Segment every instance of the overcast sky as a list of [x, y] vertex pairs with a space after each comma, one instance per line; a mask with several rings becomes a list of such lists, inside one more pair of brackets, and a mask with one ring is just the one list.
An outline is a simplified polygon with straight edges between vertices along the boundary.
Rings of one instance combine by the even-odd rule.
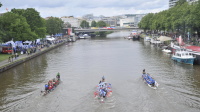
[[159, 12], [165, 10], [167, 10], [169, 6], [169, 0], [0, 0], [0, 1], [3, 5], [0, 9], [0, 13], [2, 13], [6, 12], [6, 8], [8, 8], [8, 12], [9, 11], [14, 8], [19, 9], [34, 8], [39, 12], [42, 17], [55, 16], [53, 17], [71, 16], [80, 17], [86, 14], [92, 14], [95, 16], [103, 15], [106, 16], [114, 16], [124, 14], [144, 14], [152, 12], [153, 13]]

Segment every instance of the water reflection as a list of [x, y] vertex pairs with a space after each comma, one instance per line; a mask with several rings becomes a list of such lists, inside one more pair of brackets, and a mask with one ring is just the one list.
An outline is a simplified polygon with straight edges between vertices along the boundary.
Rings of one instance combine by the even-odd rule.
[[10, 110], [21, 102], [23, 102], [23, 99], [27, 97], [31, 94], [32, 91], [36, 90], [37, 85], [44, 81], [45, 76], [43, 74], [44, 71], [47, 66], [47, 62], [46, 57], [47, 56], [43, 55], [38, 58], [35, 58], [35, 59], [24, 63], [9, 70], [2, 73], [1, 72], [0, 79], [0, 86], [1, 90], [0, 99], [1, 97], [0, 104], [0, 110]]

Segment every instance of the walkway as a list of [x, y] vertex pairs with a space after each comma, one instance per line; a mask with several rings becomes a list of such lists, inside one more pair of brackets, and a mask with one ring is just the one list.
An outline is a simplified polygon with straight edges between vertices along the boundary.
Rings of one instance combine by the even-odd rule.
[[63, 42], [58, 44], [54, 44], [49, 47], [45, 47], [40, 50], [37, 49], [36, 52], [29, 55], [25, 54], [20, 54], [19, 57], [15, 58], [17, 59], [13, 58], [13, 60], [11, 57], [11, 61], [9, 64], [8, 59], [5, 60], [0, 62], [0, 72], [3, 72], [13, 67], [18, 65], [19, 64], [24, 63], [24, 62], [40, 55], [46, 52], [59, 46], [64, 44], [65, 43], [67, 42], [65, 41]]

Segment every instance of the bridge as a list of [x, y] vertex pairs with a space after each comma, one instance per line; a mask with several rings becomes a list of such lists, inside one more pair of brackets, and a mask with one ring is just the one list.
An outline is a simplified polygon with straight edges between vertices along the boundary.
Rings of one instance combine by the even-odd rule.
[[128, 31], [133, 30], [141, 30], [137, 27], [117, 27], [115, 28], [103, 28], [89, 29], [74, 29], [75, 32], [96, 32], [109, 31], [117, 31], [130, 30]]

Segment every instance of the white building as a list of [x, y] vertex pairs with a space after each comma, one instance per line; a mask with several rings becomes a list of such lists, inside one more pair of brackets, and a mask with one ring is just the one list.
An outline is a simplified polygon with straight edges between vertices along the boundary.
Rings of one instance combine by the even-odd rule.
[[133, 27], [134, 25], [134, 18], [123, 18], [125, 19], [120, 19], [120, 27]]
[[123, 19], [120, 19], [120, 27], [137, 27], [139, 22], [141, 21], [141, 19], [147, 14], [125, 14], [124, 16], [123, 14]]
[[79, 18], [75, 18], [72, 16], [63, 16], [65, 17], [61, 17], [61, 19], [65, 24], [70, 23], [71, 25], [71, 27], [80, 27], [80, 24], [82, 20], [78, 19]]

